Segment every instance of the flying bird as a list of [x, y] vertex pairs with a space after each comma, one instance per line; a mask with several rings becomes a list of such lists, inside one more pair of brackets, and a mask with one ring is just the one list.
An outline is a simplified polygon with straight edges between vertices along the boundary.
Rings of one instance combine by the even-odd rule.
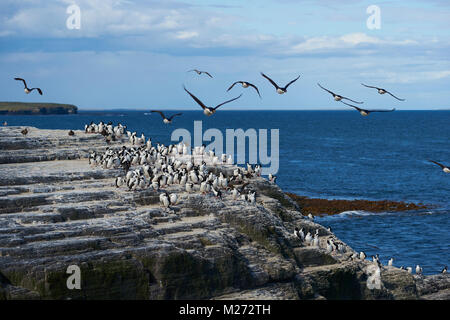
[[163, 114], [163, 112], [156, 110], [151, 110], [152, 113], [157, 112], [155, 113], [159, 113], [162, 116], [163, 120], [163, 121], [165, 124], [169, 124], [172, 123], [172, 119], [176, 116], [179, 116], [183, 114], [181, 113], [174, 114], [172, 115], [168, 118]]
[[448, 166], [446, 166], [442, 164], [435, 161], [429, 160], [431, 162], [441, 167], [444, 172], [446, 173], [450, 173], [450, 167]]
[[341, 101], [343, 99], [351, 101], [358, 104], [362, 104], [364, 102], [358, 102], [353, 100], [340, 95], [336, 94], [333, 92], [323, 87], [318, 83], [317, 83], [319, 87], [326, 91], [332, 95], [335, 101]]
[[28, 88], [25, 80], [21, 78], [14, 78], [14, 80], [21, 81], [23, 82], [24, 86], [24, 90], [26, 94], [28, 94], [34, 90], [36, 89], [39, 93], [41, 95], [43, 94], [41, 89], [39, 88], [32, 88], [30, 89]]
[[227, 90], [227, 92], [231, 90], [237, 83], [239, 83], [241, 84], [243, 88], [253, 87], [257, 92], [260, 98], [261, 98], [260, 92], [259, 92], [258, 88], [254, 85], [248, 82], [244, 81], [235, 81]]
[[405, 99], [402, 99], [397, 97], [385, 89], [376, 87], [374, 86], [369, 86], [362, 83], [360, 84], [362, 85], [369, 88], [373, 88], [377, 89], [379, 94], [383, 94], [387, 93], [396, 99], [400, 101], [405, 101]]
[[358, 107], [341, 101], [341, 103], [345, 104], [356, 109], [358, 111], [359, 111], [362, 116], [368, 116], [370, 113], [375, 112], [390, 112], [395, 111], [395, 108], [394, 108], [390, 110], [386, 110], [372, 109], [373, 110], [363, 109]]
[[188, 72], [192, 72], [194, 71], [199, 75], [201, 75], [203, 73], [207, 74], [210, 78], [213, 78], [210, 73], [206, 72], [207, 71], [202, 71], [195, 69], [191, 69], [193, 70], [189, 70]]
[[275, 87], [278, 94], [283, 94], [287, 92], [287, 88], [293, 83], [299, 79], [300, 75], [295, 79], [291, 81], [284, 87], [280, 87], [271, 79], [263, 73], [261, 71], [261, 75], [265, 78]]
[[205, 115], [208, 116], [210, 116], [214, 114], [219, 107], [225, 104], [233, 101], [236, 100], [242, 96], [242, 94], [237, 97], [230, 100], [224, 102], [220, 104], [213, 108], [212, 107], [208, 107], [203, 103], [196, 97], [184, 87], [184, 90], [201, 106]]

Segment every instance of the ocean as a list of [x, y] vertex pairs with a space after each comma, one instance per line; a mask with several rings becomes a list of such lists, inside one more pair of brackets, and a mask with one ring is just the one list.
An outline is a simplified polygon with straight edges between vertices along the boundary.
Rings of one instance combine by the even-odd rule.
[[200, 111], [167, 111], [166, 115], [182, 112], [183, 116], [175, 117], [171, 125], [163, 124], [160, 115], [141, 111], [81, 111], [75, 115], [11, 116], [0, 116], [0, 123], [7, 121], [10, 126], [32, 126], [45, 129], [84, 129], [85, 124], [101, 121], [126, 124], [128, 129], [152, 138], [152, 142], [171, 143], [171, 134], [176, 129], [186, 129], [194, 135], [194, 121], [201, 121], [203, 133], [210, 128], [218, 129], [225, 136], [226, 129], [268, 129], [270, 145], [271, 129], [279, 129], [279, 170], [277, 174], [277, 184], [285, 191], [311, 197], [330, 199], [357, 199], [402, 201], [428, 204], [434, 207], [426, 210], [393, 213], [346, 212], [333, 216], [316, 217], [318, 223], [331, 227], [337, 236], [357, 251], [365, 251], [368, 256], [378, 253], [383, 264], [394, 256], [394, 266], [422, 266], [424, 274], [434, 274], [450, 263], [450, 174], [446, 174], [437, 166], [426, 160], [430, 159], [450, 165], [450, 111], [397, 111], [390, 113], [375, 113], [365, 117], [354, 111], [220, 111], [208, 118]]

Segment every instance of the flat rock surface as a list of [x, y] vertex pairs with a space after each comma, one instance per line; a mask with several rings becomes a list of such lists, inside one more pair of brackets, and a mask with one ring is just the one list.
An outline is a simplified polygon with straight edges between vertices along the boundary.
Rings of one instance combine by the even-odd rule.
[[[181, 185], [170, 185], [165, 191], [178, 194], [179, 202], [168, 210], [159, 205], [159, 193], [152, 190], [129, 191], [125, 188], [115, 188], [114, 178], [125, 173], [120, 169], [106, 169], [90, 166], [87, 157], [92, 149], [102, 153], [108, 146], [119, 147], [127, 143], [126, 139], [108, 144], [101, 135], [75, 131], [75, 136], [69, 137], [66, 130], [42, 130], [31, 127], [27, 136], [21, 134], [22, 127], [0, 128], [0, 145], [2, 152], [0, 159], [0, 298], [9, 299], [412, 299], [425, 298], [448, 299], [449, 276], [416, 278], [396, 268], [381, 268], [382, 287], [373, 289], [366, 287], [373, 262], [349, 258], [355, 252], [343, 243], [345, 252], [326, 252], [326, 241], [342, 242], [323, 227], [304, 217], [296, 203], [284, 194], [280, 188], [261, 177], [251, 178], [249, 186], [257, 192], [256, 204], [235, 200], [225, 190], [223, 199], [197, 192], [187, 193]], [[316, 247], [306, 245], [293, 236], [294, 227], [304, 228], [305, 232], [319, 233], [320, 245]], [[67, 288], [67, 267], [77, 265], [81, 271], [81, 290]], [[209, 168], [215, 171], [230, 172], [231, 166]]]

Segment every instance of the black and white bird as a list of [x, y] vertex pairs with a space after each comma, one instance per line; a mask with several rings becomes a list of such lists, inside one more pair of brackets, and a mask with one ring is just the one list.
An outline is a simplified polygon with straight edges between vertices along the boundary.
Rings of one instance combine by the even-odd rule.
[[395, 108], [391, 109], [392, 110], [380, 109], [371, 109], [373, 110], [363, 109], [358, 107], [347, 103], [342, 101], [340, 102], [356, 109], [362, 116], [368, 116], [370, 113], [375, 112], [391, 112], [395, 111]]
[[415, 273], [421, 275], [423, 271], [423, 269], [418, 265], [416, 265], [415, 271], [417, 272]]
[[365, 252], [361, 251], [359, 255], [359, 257], [361, 260], [365, 260], [366, 256]]
[[289, 82], [285, 87], [281, 87], [277, 85], [274, 81], [263, 73], [261, 71], [261, 75], [265, 78], [275, 87], [278, 94], [283, 94], [287, 92], [287, 88], [293, 83], [299, 79], [300, 75], [295, 79]]
[[275, 183], [277, 176], [273, 175], [270, 173], [268, 176], [268, 178], [269, 182], [275, 184]]
[[405, 101], [405, 99], [402, 99], [397, 97], [390, 92], [385, 89], [373, 86], [366, 85], [362, 83], [360, 84], [364, 86], [365, 86], [365, 87], [377, 89], [379, 94], [386, 94], [386, 93], [390, 95], [396, 99], [400, 101]]
[[447, 272], [447, 266], [445, 266], [441, 271], [442, 274], [446, 274]]
[[21, 81], [23, 82], [24, 86], [24, 90], [26, 94], [28, 94], [34, 90], [37, 90], [40, 95], [42, 95], [43, 94], [41, 89], [39, 88], [31, 88], [31, 89], [27, 87], [26, 81], [22, 78], [14, 78], [14, 80]]
[[237, 97], [230, 100], [224, 102], [218, 105], [213, 108], [212, 107], [208, 107], [203, 103], [195, 96], [184, 87], [184, 90], [201, 106], [205, 115], [208, 116], [210, 116], [214, 114], [219, 107], [223, 105], [233, 101], [236, 100], [242, 96], [242, 94]]
[[181, 113], [174, 114], [167, 118], [162, 111], [155, 110], [151, 110], [152, 113], [156, 113], [155, 112], [160, 114], [163, 119], [163, 121], [165, 124], [169, 124], [172, 123], [172, 119], [176, 116], [179, 116], [183, 114]]
[[238, 84], [238, 83], [242, 85], [243, 88], [253, 87], [255, 89], [261, 99], [261, 97], [260, 93], [258, 89], [255, 85], [254, 85], [248, 82], [244, 81], [235, 81], [227, 90], [227, 92], [231, 90], [234, 86], [234, 85]]
[[438, 162], [432, 160], [428, 160], [431, 162], [441, 167], [443, 171], [443, 172], [448, 173], [450, 173], [450, 167], [442, 164]]
[[388, 262], [388, 266], [393, 266], [393, 264], [394, 258], [392, 257]]
[[210, 73], [205, 71], [201, 71], [197, 69], [193, 69], [188, 71], [189, 72], [195, 72], [199, 75], [203, 74], [203, 73], [207, 75], [211, 78], [213, 78]]
[[362, 104], [364, 102], [358, 102], [343, 96], [337, 94], [323, 87], [318, 83], [317, 83], [319, 87], [326, 91], [332, 95], [335, 101], [340, 101], [344, 99], [347, 100], [351, 101], [358, 104]]

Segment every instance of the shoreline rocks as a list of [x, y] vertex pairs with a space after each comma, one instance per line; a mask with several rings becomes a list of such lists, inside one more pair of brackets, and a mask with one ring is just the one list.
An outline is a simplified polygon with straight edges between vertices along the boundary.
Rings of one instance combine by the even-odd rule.
[[[0, 159], [0, 299], [425, 299], [430, 298], [449, 299], [448, 275], [417, 277], [395, 267], [381, 267], [381, 287], [368, 289], [368, 280], [372, 275], [373, 261], [350, 258], [355, 252], [324, 227], [304, 217], [299, 206], [277, 186], [260, 177], [252, 178], [249, 185], [257, 194], [255, 204], [233, 199], [227, 192], [222, 199], [198, 193], [187, 193], [181, 186], [171, 185], [166, 191], [178, 193], [180, 201], [170, 209], [159, 206], [159, 193], [151, 190], [130, 191], [115, 187], [114, 180], [120, 169], [108, 170], [90, 166], [87, 159], [90, 151], [102, 152], [109, 146], [119, 146], [128, 143], [124, 140], [107, 144], [103, 136], [78, 130], [70, 137], [65, 130], [42, 130], [30, 127], [28, 136], [22, 136], [20, 127], [0, 128], [0, 148], [4, 151]], [[81, 269], [81, 289], [67, 289], [67, 268], [74, 265]], [[294, 236], [295, 227], [319, 236], [319, 247], [307, 245]], [[343, 251], [326, 252], [327, 239], [342, 244]], [[227, 172], [230, 167], [214, 166], [211, 170]]]

